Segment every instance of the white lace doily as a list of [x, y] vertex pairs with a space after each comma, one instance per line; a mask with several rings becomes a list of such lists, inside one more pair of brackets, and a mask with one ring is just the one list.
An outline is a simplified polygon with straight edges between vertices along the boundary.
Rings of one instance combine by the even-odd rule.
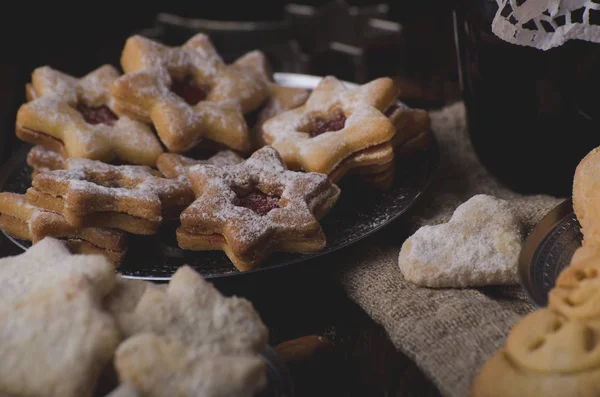
[[499, 38], [514, 44], [529, 46], [544, 50], [559, 46], [569, 40], [578, 39], [600, 43], [600, 0], [496, 0], [499, 7], [492, 24], [492, 30]]

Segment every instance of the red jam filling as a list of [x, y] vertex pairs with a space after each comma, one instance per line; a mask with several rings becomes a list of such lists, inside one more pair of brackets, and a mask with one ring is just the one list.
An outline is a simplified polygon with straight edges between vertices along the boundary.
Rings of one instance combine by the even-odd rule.
[[337, 114], [334, 118], [328, 119], [320, 119], [316, 120], [314, 128], [309, 132], [310, 136], [313, 137], [329, 132], [336, 131], [343, 129], [345, 125], [346, 117], [342, 114]]
[[88, 124], [96, 125], [97, 124], [105, 124], [111, 126], [118, 120], [118, 116], [111, 111], [108, 107], [104, 105], [95, 107], [93, 106], [89, 106], [83, 103], [77, 103], [76, 108], [77, 110], [83, 117]]
[[266, 215], [272, 210], [279, 207], [279, 197], [275, 196], [271, 196], [264, 193], [260, 191], [254, 191], [249, 194], [238, 198], [236, 205], [250, 209], [256, 213], [262, 215]]
[[391, 106], [387, 108], [387, 109], [384, 113], [385, 116], [389, 117], [400, 107], [397, 105], [391, 105]]
[[195, 105], [206, 98], [208, 94], [206, 90], [201, 87], [195, 82], [193, 78], [188, 76], [182, 80], [173, 79], [171, 87], [171, 91], [186, 101], [191, 106]]
[[224, 242], [225, 241], [223, 236], [219, 234], [213, 234], [209, 235], [203, 236], [208, 243], [213, 244], [219, 244]]

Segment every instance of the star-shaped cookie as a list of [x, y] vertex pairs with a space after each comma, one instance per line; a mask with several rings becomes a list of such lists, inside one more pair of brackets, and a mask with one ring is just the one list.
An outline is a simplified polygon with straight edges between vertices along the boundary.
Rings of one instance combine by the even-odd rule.
[[27, 199], [31, 204], [49, 211], [61, 213], [72, 226], [81, 227], [87, 226], [116, 228], [136, 234], [154, 234], [164, 219], [176, 218], [184, 207], [193, 201], [194, 197], [190, 189], [179, 181], [162, 177], [159, 172], [145, 166], [122, 165], [118, 166], [81, 158], [69, 158], [65, 170], [56, 170], [38, 174], [32, 182], [32, 187], [27, 190]]
[[304, 105], [280, 114], [266, 121], [262, 127], [264, 141], [278, 150], [288, 168], [329, 174], [345, 159], [365, 149], [390, 141], [395, 136], [395, 127], [383, 112], [394, 103], [397, 95], [397, 89], [391, 78], [379, 78], [354, 89], [348, 89], [336, 77], [328, 76], [321, 80]]
[[118, 108], [142, 120], [153, 123], [161, 139], [170, 152], [182, 152], [190, 150], [204, 138], [223, 144], [230, 148], [243, 152], [248, 151], [250, 147], [246, 122], [243, 115], [257, 108], [267, 97], [268, 89], [261, 80], [239, 68], [231, 67], [223, 62], [206, 35], [198, 33], [180, 47], [169, 47], [138, 35], [129, 38], [122, 53], [121, 64], [126, 74], [114, 82], [111, 91], [117, 102]]
[[162, 146], [148, 125], [123, 115], [115, 109], [110, 93], [110, 86], [121, 74], [111, 65], [105, 65], [81, 78], [70, 76], [47, 66], [37, 68], [32, 75], [31, 90], [35, 91], [35, 95], [30, 102], [23, 104], [17, 113], [16, 128], [17, 137], [25, 141], [41, 145], [60, 153], [65, 157], [79, 157], [107, 162], [118, 160], [126, 163], [153, 166], [159, 154], [163, 152]]
[[177, 230], [177, 237], [180, 248], [192, 250], [224, 250], [237, 268], [243, 271], [255, 267], [272, 252], [278, 251], [291, 252], [314, 252], [322, 250], [326, 244], [326, 239], [318, 220], [328, 212], [338, 199], [341, 190], [324, 174], [299, 172], [287, 170], [276, 150], [266, 145], [241, 164], [219, 168], [208, 165], [198, 165], [190, 168], [188, 175], [197, 198], [180, 216], [181, 226]]
[[24, 195], [10, 192], [0, 192], [0, 229], [15, 237], [30, 241], [35, 244], [46, 237], [52, 237], [60, 239], [73, 253], [92, 254], [102, 254], [117, 266], [122, 262], [127, 250], [127, 236], [124, 232], [110, 228], [78, 228], [71, 226], [61, 214], [40, 209], [28, 203]]

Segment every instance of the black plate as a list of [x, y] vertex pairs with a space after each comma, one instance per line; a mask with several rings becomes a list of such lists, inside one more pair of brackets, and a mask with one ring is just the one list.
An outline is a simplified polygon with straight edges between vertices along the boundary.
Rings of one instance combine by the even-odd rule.
[[[174, 231], [177, 225], [164, 225], [155, 236], [131, 236], [128, 253], [118, 270], [125, 277], [153, 280], [168, 280], [181, 265], [188, 264], [206, 278], [217, 278], [252, 273], [303, 262], [316, 257], [327, 254], [354, 243], [376, 231], [402, 215], [417, 201], [429, 184], [439, 164], [439, 149], [434, 139], [428, 148], [409, 157], [401, 159], [397, 162], [397, 172], [394, 185], [389, 191], [383, 192], [372, 190], [353, 180], [343, 181], [339, 184], [342, 191], [340, 198], [334, 207], [320, 222], [327, 237], [327, 249], [315, 254], [299, 254], [277, 253], [271, 256], [258, 268], [242, 273], [237, 270], [222, 251], [193, 252], [180, 249], [177, 244]], [[27, 146], [11, 158], [0, 174], [0, 191], [24, 193], [31, 184], [31, 169], [26, 163]], [[277, 81], [284, 85], [313, 89], [321, 78], [314, 76], [278, 73], [276, 77]], [[7, 236], [16, 244], [25, 250], [32, 243]]]
[[561, 203], [546, 215], [536, 226], [526, 241], [522, 249], [519, 260], [519, 276], [522, 285], [535, 305], [542, 307], [547, 306], [549, 292], [555, 285], [556, 280], [561, 271], [569, 265], [575, 250], [581, 246], [583, 236], [580, 230], [580, 225], [572, 208], [572, 201], [568, 199]]

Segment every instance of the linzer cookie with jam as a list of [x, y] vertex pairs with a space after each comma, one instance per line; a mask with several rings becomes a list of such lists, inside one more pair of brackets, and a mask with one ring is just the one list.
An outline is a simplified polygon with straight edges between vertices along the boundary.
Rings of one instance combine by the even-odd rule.
[[159, 172], [145, 166], [137, 166], [125, 165], [117, 166], [80, 158], [69, 158], [64, 170], [56, 170], [38, 174], [33, 180], [32, 187], [27, 190], [27, 199], [31, 204], [49, 211], [61, 213], [73, 227], [107, 227], [119, 229], [135, 234], [154, 234], [164, 219], [176, 218], [179, 214], [194, 198], [184, 184], [178, 181], [162, 177]]
[[160, 138], [170, 152], [182, 153], [195, 147], [205, 138], [241, 152], [247, 152], [250, 148], [247, 125], [243, 115], [258, 108], [268, 96], [268, 87], [252, 73], [247, 72], [240, 68], [225, 64], [212, 45], [208, 36], [198, 33], [180, 47], [170, 47], [137, 35], [130, 37], [126, 42], [121, 58], [121, 65], [126, 74], [114, 82], [111, 91], [118, 108], [139, 119], [153, 124]]
[[326, 237], [318, 221], [333, 207], [339, 197], [340, 190], [325, 174], [289, 171], [274, 148], [266, 146], [257, 151], [248, 159], [240, 164], [223, 167], [204, 165], [193, 166], [188, 173], [197, 199], [180, 215], [181, 225], [177, 230], [177, 239], [180, 247], [189, 250], [223, 250], [240, 272], [257, 267], [271, 252], [290, 252], [309, 253], [321, 251], [326, 245]]
[[409, 155], [419, 150], [427, 147], [431, 140], [431, 133], [429, 127], [429, 117], [427, 111], [420, 109], [413, 109], [393, 104], [384, 113], [390, 120], [396, 129], [394, 136], [390, 141], [362, 151], [345, 159], [329, 176], [335, 183], [348, 174], [356, 175], [364, 184], [372, 186], [381, 190], [386, 190], [390, 188], [394, 181], [397, 157]]
[[33, 72], [28, 97], [31, 101], [22, 105], [18, 111], [16, 123], [16, 134], [21, 140], [40, 145], [59, 153], [64, 157], [79, 157], [107, 162], [117, 160], [127, 163], [154, 166], [158, 155], [163, 152], [162, 146], [149, 126], [119, 113], [115, 108], [110, 93], [110, 87], [113, 81], [119, 77], [119, 72], [111, 65], [105, 65], [81, 78], [70, 76], [47, 66], [38, 68]]
[[336, 170], [338, 180], [346, 173], [354, 174], [365, 184], [370, 185], [381, 190], [387, 190], [393, 185], [396, 168], [396, 161], [398, 157], [407, 156], [428, 146], [432, 137], [429, 127], [429, 116], [425, 110], [409, 108], [397, 105], [391, 105], [384, 113], [394, 125], [396, 129], [395, 135], [390, 142], [362, 152], [345, 160]]
[[72, 253], [83, 254], [102, 254], [116, 266], [122, 262], [127, 250], [127, 238], [125, 233], [114, 229], [89, 227], [77, 228], [70, 225], [62, 215], [40, 209], [28, 203], [24, 195], [6, 192], [1, 192], [0, 197], [0, 229], [17, 238], [29, 241], [35, 244], [46, 237], [53, 237], [62, 241]]
[[[336, 77], [328, 76], [321, 80], [304, 105], [292, 110], [287, 111], [268, 120], [263, 125], [263, 139], [279, 151], [288, 168], [321, 173], [329, 175], [334, 173], [343, 175], [347, 166], [343, 164], [344, 160], [357, 155], [366, 150], [373, 151], [378, 164], [388, 163], [393, 155], [390, 142], [395, 134], [395, 127], [383, 112], [395, 103], [398, 89], [390, 78], [380, 78], [352, 90], [348, 89]], [[335, 169], [341, 166], [340, 171]]]

